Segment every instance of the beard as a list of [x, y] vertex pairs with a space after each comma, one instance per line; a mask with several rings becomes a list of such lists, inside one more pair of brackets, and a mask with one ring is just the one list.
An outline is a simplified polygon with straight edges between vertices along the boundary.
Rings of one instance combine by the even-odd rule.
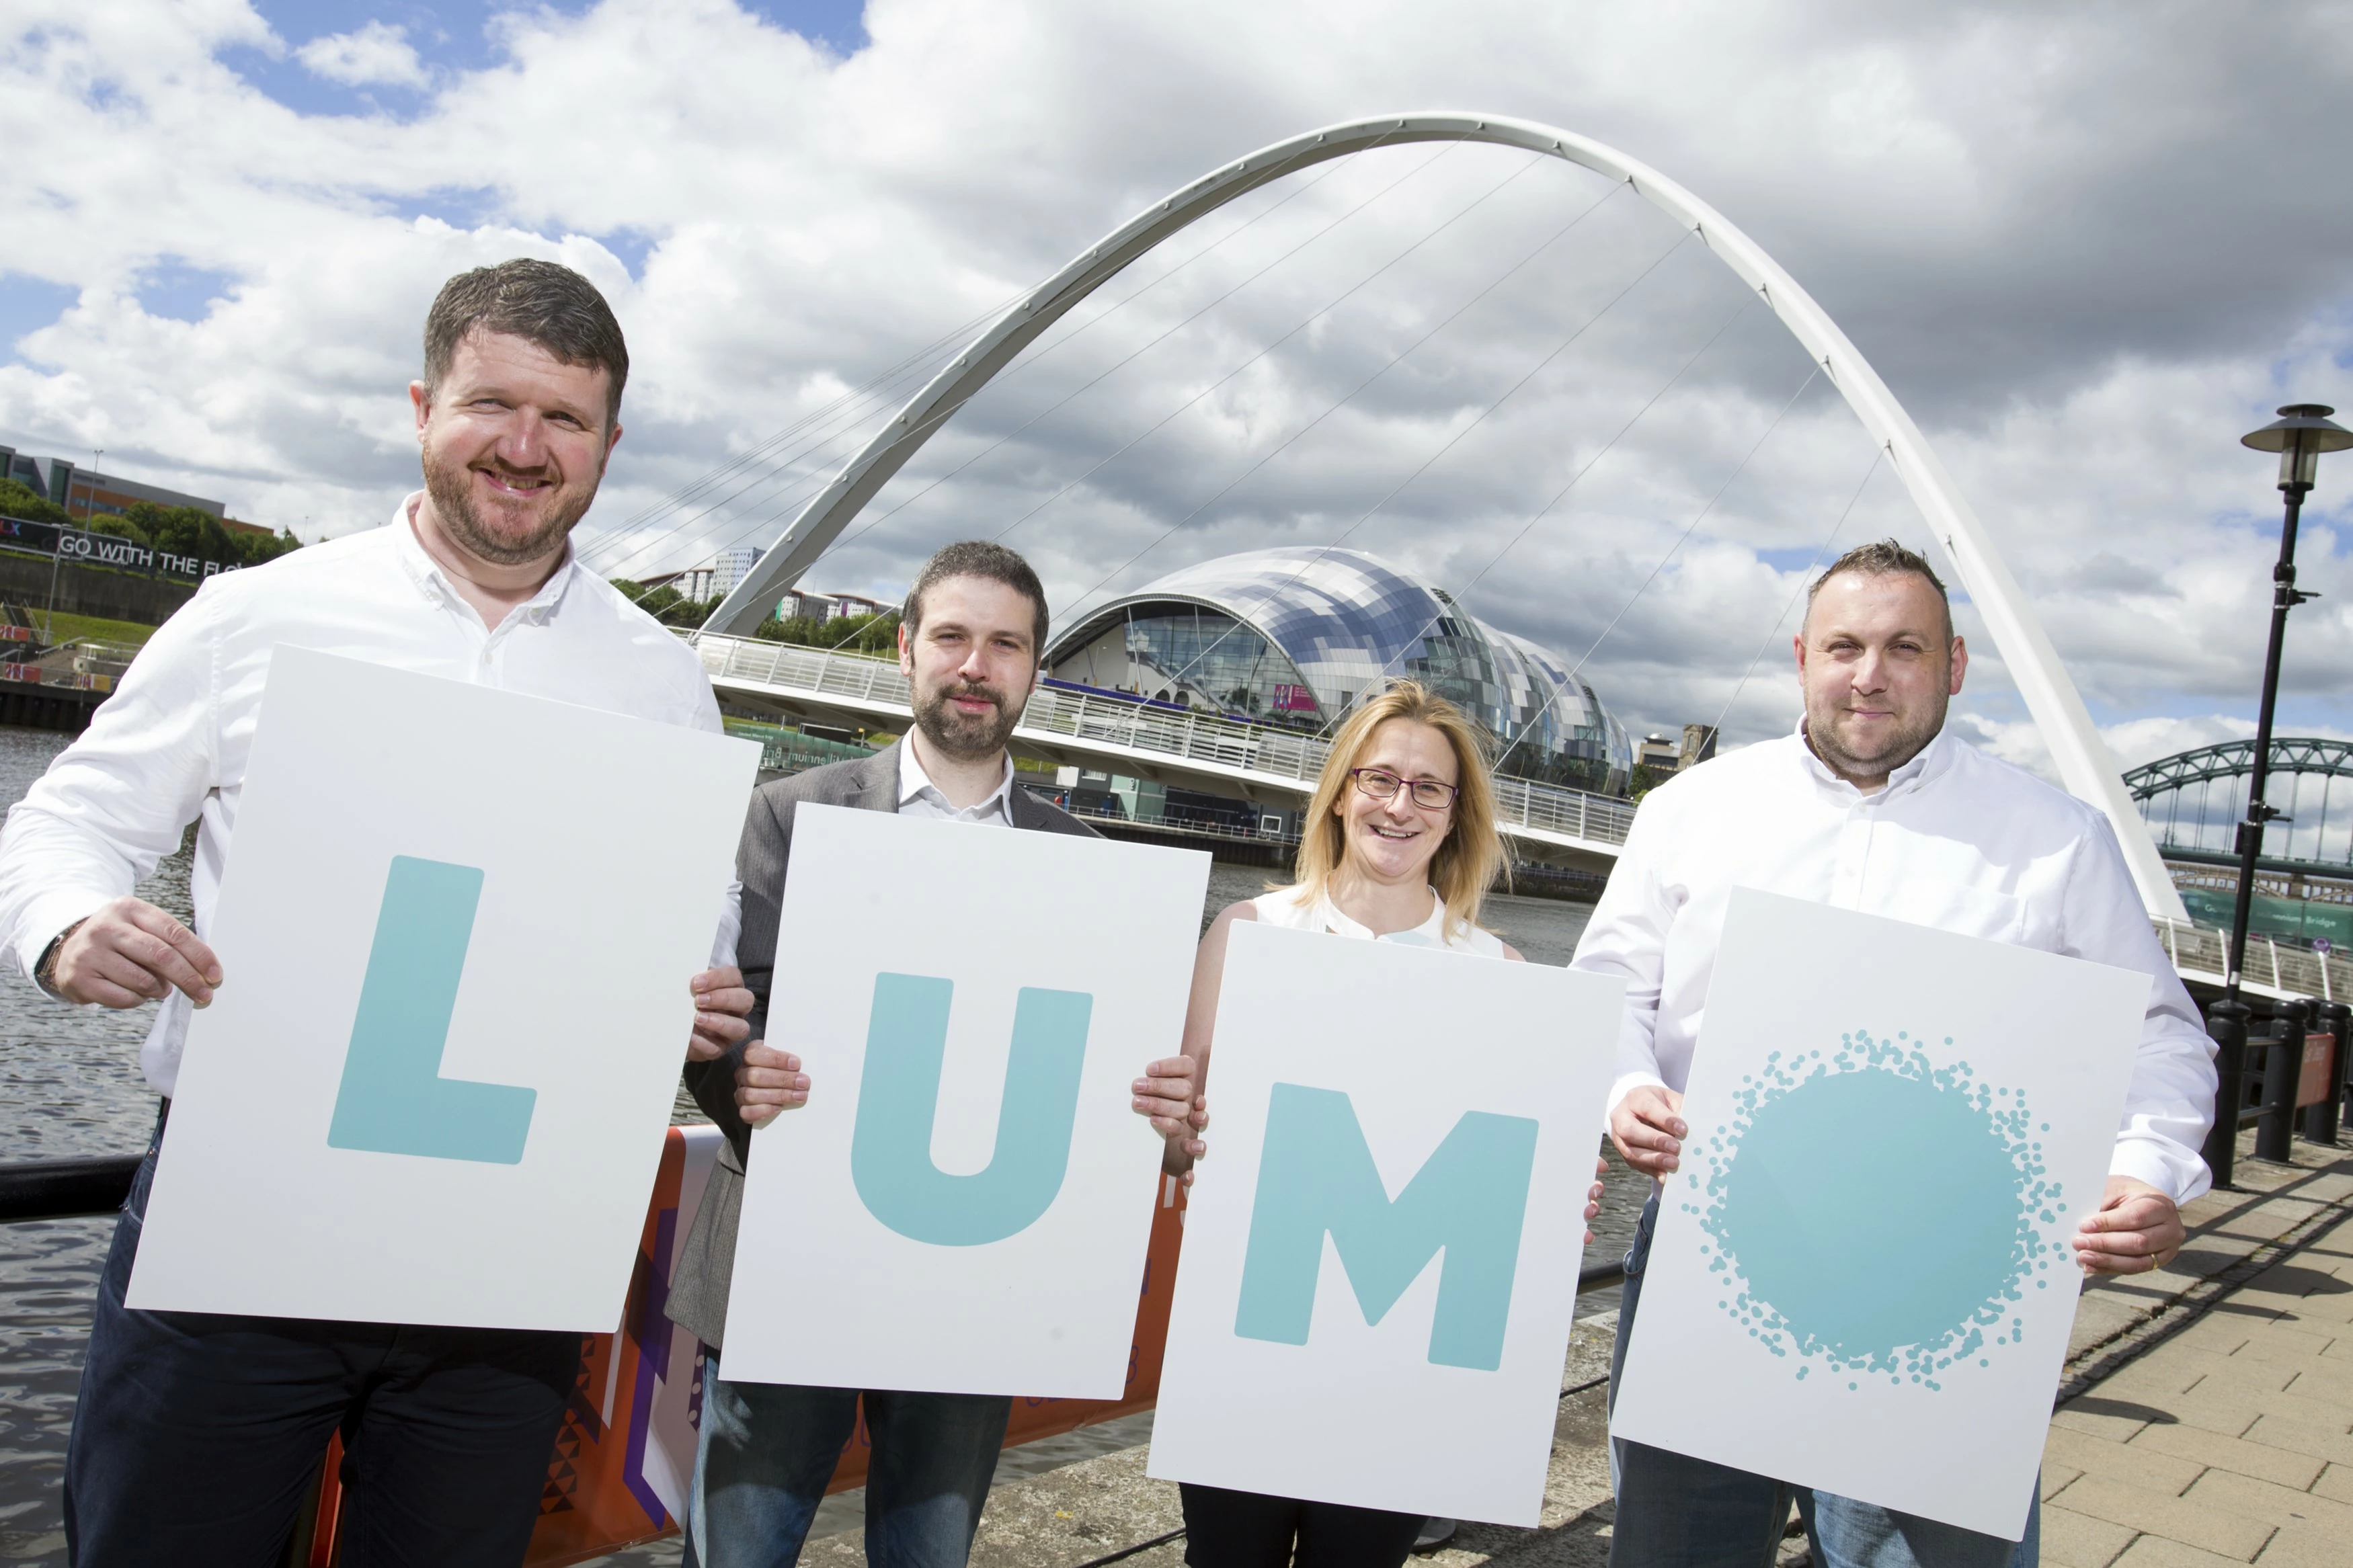
[[435, 461], [428, 456], [425, 468], [426, 488], [445, 532], [464, 551], [480, 560], [501, 566], [525, 565], [552, 554], [593, 502], [596, 487], [593, 482], [576, 493], [568, 485], [552, 488], [543, 518], [522, 536], [502, 535], [490, 528], [473, 504], [469, 467]]
[[[953, 682], [919, 694], [913, 705], [914, 722], [928, 742], [943, 754], [961, 762], [983, 760], [1003, 751], [1023, 711], [1005, 691], [978, 683]], [[979, 697], [995, 704], [994, 715], [969, 715], [958, 711], [949, 704], [957, 697]]]
[[1948, 701], [1939, 701], [1893, 727], [1868, 755], [1848, 750], [1833, 723], [1810, 710], [1806, 715], [1805, 736], [1818, 757], [1840, 774], [1866, 778], [1886, 775], [1916, 757], [1939, 732], [1946, 719]]

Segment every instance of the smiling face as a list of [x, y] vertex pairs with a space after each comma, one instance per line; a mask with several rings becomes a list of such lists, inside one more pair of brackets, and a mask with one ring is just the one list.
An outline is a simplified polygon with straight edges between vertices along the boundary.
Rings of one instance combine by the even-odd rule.
[[1805, 701], [1807, 738], [1817, 756], [1847, 781], [1867, 789], [1882, 785], [1889, 773], [1918, 754], [1943, 727], [1951, 696], [1960, 692], [1968, 661], [1964, 641], [1952, 634], [1945, 600], [1926, 580], [1912, 573], [1845, 573], [1831, 577], [1817, 593], [1795, 646]]
[[1002, 752], [1037, 682], [1036, 606], [1025, 594], [1007, 584], [977, 576], [954, 576], [932, 584], [922, 593], [919, 626], [899, 630], [901, 665], [911, 682], [914, 719], [925, 740], [942, 754], [961, 761], [983, 761]]
[[429, 394], [421, 382], [411, 386], [428, 498], [444, 536], [466, 552], [493, 566], [521, 566], [553, 555], [594, 500], [607, 455], [621, 431], [607, 422], [608, 374], [602, 368], [565, 364], [527, 339], [477, 330], [459, 342], [446, 372]]
[[[1346, 868], [1355, 874], [1385, 885], [1427, 883], [1430, 864], [1443, 844], [1452, 825], [1453, 806], [1431, 808], [1416, 805], [1409, 787], [1401, 787], [1386, 802], [1367, 795], [1352, 780], [1332, 806], [1343, 824]], [[1415, 720], [1397, 718], [1379, 724], [1352, 763], [1356, 770], [1377, 770], [1407, 782], [1433, 781], [1452, 786], [1461, 784], [1458, 758], [1443, 731]]]

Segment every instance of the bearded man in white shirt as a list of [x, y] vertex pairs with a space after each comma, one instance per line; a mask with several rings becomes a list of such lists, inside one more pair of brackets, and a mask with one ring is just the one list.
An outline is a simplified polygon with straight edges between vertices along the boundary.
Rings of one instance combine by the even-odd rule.
[[[2108, 822], [2091, 807], [1945, 732], [1948, 700], [1960, 691], [1968, 659], [1940, 580], [1919, 554], [1890, 540], [1849, 552], [1815, 581], [1795, 650], [1806, 711], [1797, 734], [1725, 755], [1648, 795], [1571, 966], [1626, 977], [1630, 990], [1609, 1132], [1627, 1163], [1656, 1180], [1677, 1169], [1687, 1126], [1678, 1112], [1733, 887], [1745, 886], [2140, 971], [2151, 977], [2146, 1023], [2103, 1204], [2073, 1238], [2078, 1262], [2088, 1274], [2146, 1272], [2168, 1261], [2185, 1239], [2178, 1207], [2211, 1184], [2199, 1153], [2216, 1093], [2211, 1047], [2193, 1004], [2154, 935]], [[1823, 1568], [2032, 1568], [2039, 1548], [2039, 1502], [2018, 1544], [1631, 1442], [1615, 1442], [1612, 1568], [1767, 1568], [1794, 1500]], [[1631, 1251], [1613, 1363], [1612, 1392], [1635, 1318], [1659, 1202], [1655, 1184]], [[1889, 1267], [1901, 1268], [1903, 1239], [1890, 1239]], [[1925, 1244], [1933, 1246], [1935, 1215], [1921, 1215]]]
[[[190, 1011], [237, 980], [203, 940], [228, 853], [271, 650], [282, 643], [708, 731], [721, 728], [713, 695], [691, 650], [574, 560], [568, 534], [591, 504], [614, 443], [628, 356], [619, 326], [594, 285], [559, 265], [518, 259], [450, 279], [427, 317], [423, 378], [410, 386], [426, 485], [405, 499], [388, 525], [214, 578], [155, 634], [90, 726], [11, 812], [0, 840], [0, 941], [44, 991], [64, 1002], [121, 1008], [163, 1001], [141, 1061], [168, 1110]], [[135, 1310], [123, 1305], [156, 1158], [153, 1146], [136, 1175], [102, 1276], [68, 1454], [64, 1494], [69, 1557], [82, 1568], [243, 1568], [280, 1560], [332, 1433], [344, 1433], [348, 1501], [340, 1563], [512, 1566], [525, 1552], [578, 1358], [577, 1335]], [[698, 1016], [689, 1057], [710, 1059], [744, 1037], [753, 996], [731, 964], [738, 914], [732, 888], [715, 919], [715, 967], [689, 980]], [[130, 893], [196, 821], [192, 930]]]

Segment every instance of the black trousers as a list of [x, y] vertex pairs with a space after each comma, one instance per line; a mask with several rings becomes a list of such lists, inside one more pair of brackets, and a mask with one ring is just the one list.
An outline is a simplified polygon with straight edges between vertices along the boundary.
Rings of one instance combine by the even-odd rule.
[[1180, 1493], [1187, 1531], [1186, 1563], [1192, 1568], [1398, 1568], [1407, 1561], [1425, 1516], [1336, 1504], [1307, 1501], [1181, 1482]]
[[547, 1468], [579, 1361], [577, 1335], [131, 1310], [123, 1305], [155, 1163], [153, 1149], [136, 1176], [103, 1272], [69, 1448], [63, 1494], [69, 1561], [81, 1568], [270, 1568], [279, 1562], [332, 1434], [342, 1429], [347, 1447], [344, 1568], [515, 1568], [535, 1524]]

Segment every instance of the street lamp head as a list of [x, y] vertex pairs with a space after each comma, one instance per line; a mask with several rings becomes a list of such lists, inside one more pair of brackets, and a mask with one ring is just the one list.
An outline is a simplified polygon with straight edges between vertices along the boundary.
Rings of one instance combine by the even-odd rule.
[[2280, 406], [2278, 421], [2242, 437], [2243, 446], [2253, 449], [2278, 452], [2281, 456], [2279, 488], [2310, 489], [2315, 482], [2318, 455], [2353, 447], [2353, 433], [2329, 420], [2334, 408], [2312, 403]]

